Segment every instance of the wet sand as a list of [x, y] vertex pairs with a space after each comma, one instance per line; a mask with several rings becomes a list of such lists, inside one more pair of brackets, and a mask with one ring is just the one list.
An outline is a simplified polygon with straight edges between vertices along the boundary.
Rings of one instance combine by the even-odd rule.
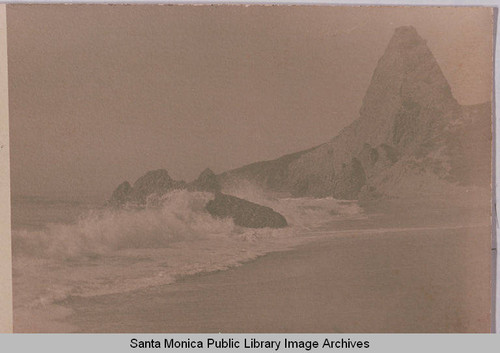
[[58, 303], [58, 310], [31, 311], [28, 317], [14, 316], [14, 332], [81, 332], [124, 333], [141, 332], [164, 333], [193, 332], [334, 332], [490, 332], [491, 278], [491, 244], [490, 207], [484, 203], [471, 204], [469, 195], [462, 200], [438, 199], [415, 199], [368, 202], [363, 204], [367, 217], [354, 220], [339, 220], [318, 230], [320, 239], [284, 252], [274, 252], [225, 271], [186, 276], [171, 284], [117, 294], [88, 297], [70, 297]]
[[71, 298], [62, 303], [74, 313], [64, 320], [70, 331], [79, 332], [358, 332], [489, 332], [490, 290], [483, 284], [488, 283], [490, 258], [480, 255], [488, 253], [490, 245], [487, 241], [489, 230], [488, 226], [471, 228], [438, 228], [434, 229], [369, 232], [346, 232], [331, 239], [315, 242], [286, 252], [272, 253], [239, 267], [224, 271], [185, 277], [174, 284], [127, 293], [86, 298]]

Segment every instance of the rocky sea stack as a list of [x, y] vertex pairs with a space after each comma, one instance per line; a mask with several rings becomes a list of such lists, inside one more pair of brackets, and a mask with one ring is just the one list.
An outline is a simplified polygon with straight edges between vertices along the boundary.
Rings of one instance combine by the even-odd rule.
[[251, 228], [263, 228], [267, 227], [274, 228], [282, 228], [287, 226], [287, 221], [282, 215], [270, 208], [232, 196], [219, 193], [215, 193], [215, 199], [208, 202], [206, 206], [207, 211], [213, 216], [219, 218], [232, 218], [235, 224], [239, 226]]
[[181, 181], [176, 181], [171, 178], [166, 170], [161, 169], [148, 172], [134, 183], [132, 195], [134, 200], [140, 203], [144, 203], [149, 195], [154, 194], [160, 196], [174, 189], [181, 189], [185, 187], [185, 183]]
[[133, 187], [126, 181], [118, 186], [113, 193], [109, 202], [112, 206], [120, 206], [130, 202], [131, 203], [142, 205], [146, 203], [149, 196], [152, 195], [161, 196], [170, 191], [176, 189], [183, 189], [187, 185], [182, 181], [177, 181], [171, 178], [166, 170], [161, 169], [148, 172], [137, 180], [133, 185]]
[[199, 176], [196, 180], [188, 184], [182, 181], [177, 181], [171, 178], [166, 170], [161, 169], [148, 172], [137, 180], [132, 187], [127, 181], [120, 184], [114, 191], [109, 202], [110, 206], [121, 207], [128, 203], [140, 206], [147, 204], [149, 198], [161, 196], [171, 191], [181, 189], [185, 189], [189, 191], [209, 192], [214, 194], [215, 198], [207, 203], [206, 210], [213, 216], [217, 218], [232, 218], [235, 224], [239, 226], [251, 228], [281, 228], [287, 226], [287, 221], [283, 216], [272, 209], [243, 199], [221, 193], [221, 188], [216, 175], [208, 167]]
[[202, 172], [196, 180], [188, 184], [188, 189], [194, 191], [218, 192], [222, 189], [221, 188], [216, 176], [211, 169], [207, 168]]
[[132, 187], [128, 181], [126, 181], [122, 183], [113, 191], [111, 198], [109, 202], [113, 205], [117, 206], [122, 205], [130, 201], [131, 199], [131, 195], [133, 190]]

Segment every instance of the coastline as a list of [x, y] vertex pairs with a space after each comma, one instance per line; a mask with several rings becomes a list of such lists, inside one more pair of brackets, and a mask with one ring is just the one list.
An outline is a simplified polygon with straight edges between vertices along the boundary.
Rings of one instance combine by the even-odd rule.
[[487, 226], [472, 231], [453, 229], [416, 230], [330, 238], [309, 243], [288, 251], [270, 253], [229, 270], [185, 276], [172, 284], [124, 293], [85, 298], [75, 297], [69, 298], [60, 304], [74, 312], [63, 320], [71, 332], [177, 332], [432, 332], [489, 332], [490, 326], [489, 314], [490, 290], [480, 285], [489, 279], [489, 273], [484, 272], [490, 259], [478, 260], [486, 245]]
[[402, 200], [381, 200], [363, 203], [364, 216], [353, 219], [339, 219], [308, 233], [303, 242], [281, 250], [273, 250], [225, 269], [178, 276], [172, 283], [112, 294], [67, 297], [49, 306], [14, 312], [14, 332], [314, 332], [490, 332], [490, 290], [482, 284], [490, 279], [491, 265], [489, 259], [481, 255], [491, 251], [490, 211], [487, 205], [447, 199], [408, 199]]

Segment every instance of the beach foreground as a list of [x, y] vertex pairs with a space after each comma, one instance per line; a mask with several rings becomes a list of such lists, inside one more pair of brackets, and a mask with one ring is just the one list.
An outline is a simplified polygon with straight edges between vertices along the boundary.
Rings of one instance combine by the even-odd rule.
[[487, 253], [487, 240], [488, 227], [472, 229], [467, 228], [390, 231], [377, 234], [347, 234], [328, 240], [309, 244], [290, 251], [269, 254], [243, 266], [225, 271], [186, 277], [174, 284], [127, 293], [86, 298], [71, 298], [63, 304], [75, 311], [66, 321], [76, 332], [370, 332], [490, 332], [490, 292], [483, 284], [489, 280], [489, 258], [480, 255]]
[[[364, 210], [361, 216], [335, 218], [296, 238], [304, 240], [289, 249], [262, 251], [261, 255], [218, 270], [197, 271], [193, 274], [177, 275], [175, 280], [112, 293], [68, 294], [51, 302], [42, 302], [28, 310], [15, 310], [15, 332], [99, 332], [103, 333], [152, 332], [336, 332], [490, 332], [491, 287], [483, 285], [491, 279], [491, 225], [489, 206], [483, 202], [472, 202], [475, 198], [468, 194], [466, 198], [407, 198], [403, 200], [380, 200], [360, 203]], [[174, 254], [188, 251], [193, 242], [174, 243], [164, 253], [169, 264]], [[248, 248], [263, 241], [251, 238], [234, 242], [232, 252]], [[69, 272], [77, 276], [79, 263], [65, 262]], [[127, 266], [129, 271], [141, 264], [119, 261], [116, 266]], [[97, 258], [98, 263], [118, 261], [114, 256]], [[17, 298], [21, 298], [23, 286], [17, 285]], [[210, 252], [207, 241], [197, 246]], [[110, 266], [110, 273], [121, 274]]]

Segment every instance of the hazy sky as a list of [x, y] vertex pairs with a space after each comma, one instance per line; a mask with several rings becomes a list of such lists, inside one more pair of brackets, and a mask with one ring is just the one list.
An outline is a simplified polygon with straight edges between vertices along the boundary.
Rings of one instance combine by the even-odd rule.
[[133, 182], [148, 170], [164, 168], [176, 179], [192, 180], [207, 166], [219, 172], [256, 161], [270, 159], [326, 142], [356, 118], [374, 69], [396, 27], [411, 24], [427, 42], [451, 85], [455, 97], [464, 105], [491, 100], [491, 18], [489, 10], [477, 8], [400, 8], [313, 6], [105, 6], [25, 6], [9, 5], [7, 10], [10, 108], [11, 182], [13, 194], [105, 199], [122, 180]]

